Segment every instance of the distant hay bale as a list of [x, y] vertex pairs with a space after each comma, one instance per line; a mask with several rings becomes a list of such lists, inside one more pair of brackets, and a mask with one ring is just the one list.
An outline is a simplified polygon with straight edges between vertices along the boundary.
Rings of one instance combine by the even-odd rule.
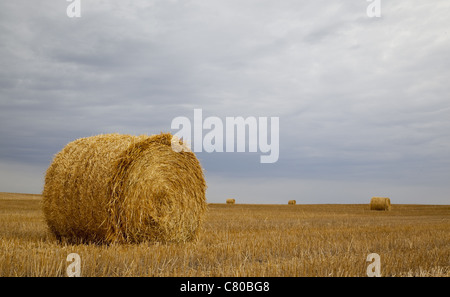
[[235, 199], [227, 199], [226, 202], [228, 204], [235, 204]]
[[290, 205], [296, 205], [296, 200], [289, 200], [288, 203]]
[[382, 210], [389, 211], [391, 210], [391, 206], [390, 199], [386, 197], [373, 197], [370, 202], [370, 210]]
[[43, 195], [43, 209], [45, 218], [49, 228], [57, 238], [75, 242], [120, 243], [135, 243], [144, 241], [179, 242], [192, 240], [196, 235], [202, 222], [206, 208], [206, 185], [202, 168], [194, 153], [188, 151], [176, 152], [171, 149], [172, 134], [164, 134], [149, 136], [137, 136], [114, 134], [108, 134], [78, 139], [70, 143], [56, 155], [46, 174]]

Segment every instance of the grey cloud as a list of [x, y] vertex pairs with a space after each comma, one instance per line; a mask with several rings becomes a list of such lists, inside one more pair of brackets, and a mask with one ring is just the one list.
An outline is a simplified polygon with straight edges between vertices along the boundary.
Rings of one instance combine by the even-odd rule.
[[365, 13], [368, 2], [292, 1], [253, 0], [239, 1], [82, 1], [82, 18], [70, 20], [65, 14], [66, 3], [62, 1], [41, 1], [39, 5], [31, 5], [25, 0], [0, 3], [0, 133], [0, 161], [8, 162], [8, 171], [14, 164], [34, 164], [43, 171], [54, 154], [72, 139], [100, 133], [117, 132], [135, 134], [151, 134], [169, 130], [172, 119], [178, 116], [193, 117], [193, 108], [202, 108], [205, 116], [280, 116], [280, 159], [275, 165], [259, 164], [259, 154], [198, 154], [208, 173], [224, 177], [233, 184], [233, 176], [244, 180], [256, 177], [263, 179], [335, 180], [357, 182], [394, 180], [405, 184], [444, 185], [450, 176], [449, 153], [450, 105], [448, 99], [449, 87], [446, 80], [450, 75], [448, 21], [449, 5], [444, 0], [427, 4], [411, 1], [383, 2], [382, 19], [369, 19]]

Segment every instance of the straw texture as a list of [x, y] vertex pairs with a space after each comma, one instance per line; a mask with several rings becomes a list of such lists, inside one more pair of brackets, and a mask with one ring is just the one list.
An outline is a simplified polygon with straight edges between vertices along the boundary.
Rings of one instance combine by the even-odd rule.
[[390, 211], [391, 209], [391, 203], [389, 198], [385, 197], [374, 197], [371, 199], [370, 206], [370, 210], [379, 210]]
[[171, 149], [172, 134], [164, 134], [149, 136], [137, 136], [114, 134], [107, 134], [79, 139], [70, 143], [56, 155], [46, 174], [43, 196], [43, 208], [46, 221], [50, 229], [58, 239], [63, 239], [73, 242], [123, 243], [135, 243], [145, 241], [176, 242], [192, 240], [199, 231], [206, 209], [206, 185], [201, 165], [193, 153], [189, 151], [175, 152]]

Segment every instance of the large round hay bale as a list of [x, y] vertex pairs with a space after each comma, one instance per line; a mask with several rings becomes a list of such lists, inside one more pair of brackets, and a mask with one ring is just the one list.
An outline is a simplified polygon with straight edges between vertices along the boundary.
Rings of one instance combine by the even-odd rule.
[[232, 198], [226, 200], [227, 205], [228, 204], [235, 204], [235, 199], [230, 199]]
[[389, 211], [391, 210], [391, 206], [390, 199], [386, 197], [373, 197], [370, 202], [370, 210], [382, 210]]
[[288, 203], [288, 205], [296, 205], [296, 200], [289, 200]]
[[194, 153], [190, 151], [174, 152], [171, 147], [172, 134], [164, 134], [149, 136], [137, 136], [114, 134], [108, 134], [79, 139], [70, 143], [56, 155], [46, 174], [43, 195], [43, 209], [46, 221], [51, 231], [59, 238], [74, 242], [125, 243], [133, 243], [145, 241], [178, 242], [191, 240], [196, 236], [206, 210], [206, 185], [202, 168]]

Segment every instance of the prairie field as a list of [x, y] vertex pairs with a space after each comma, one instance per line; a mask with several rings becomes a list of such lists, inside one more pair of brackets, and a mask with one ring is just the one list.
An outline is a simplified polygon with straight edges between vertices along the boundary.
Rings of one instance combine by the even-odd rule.
[[209, 204], [205, 220], [196, 240], [192, 242], [162, 244], [150, 242], [132, 245], [107, 245], [85, 244], [74, 245], [58, 242], [49, 232], [43, 218], [40, 195], [0, 193], [0, 277], [16, 276], [57, 277], [67, 276], [66, 269], [70, 263], [66, 258], [71, 253], [77, 253], [81, 259], [81, 276], [89, 277], [116, 276], [137, 276], [154, 277], [191, 276], [288, 277], [365, 276], [369, 263], [365, 260], [370, 253], [380, 254], [381, 276], [450, 277], [450, 205], [399, 205], [394, 203], [391, 211], [370, 211], [369, 204], [291, 205], [287, 205]]

